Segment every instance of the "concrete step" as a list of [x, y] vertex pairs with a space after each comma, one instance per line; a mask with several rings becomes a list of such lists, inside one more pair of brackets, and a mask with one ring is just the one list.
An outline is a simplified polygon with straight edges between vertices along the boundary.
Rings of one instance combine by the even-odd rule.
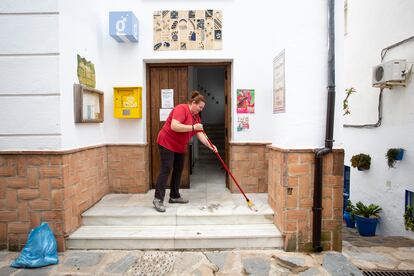
[[171, 225], [169, 226], [194, 224], [201, 225], [210, 225], [214, 224], [218, 225], [245, 224], [272, 224], [274, 212], [269, 206], [261, 206], [258, 212], [254, 212], [244, 205], [228, 205], [222, 206], [219, 204], [212, 204], [204, 206], [191, 206], [169, 207], [165, 213], [158, 213], [152, 207], [142, 206], [105, 206], [93, 207], [82, 214], [83, 225], [88, 226], [109, 226], [113, 225], [120, 226], [148, 226]]
[[207, 248], [211, 249], [232, 248], [281, 248], [283, 245], [283, 239], [281, 234], [277, 228], [272, 224], [241, 224], [237, 225], [192, 225], [170, 226], [82, 226], [71, 235], [66, 242], [69, 249], [197, 249]]

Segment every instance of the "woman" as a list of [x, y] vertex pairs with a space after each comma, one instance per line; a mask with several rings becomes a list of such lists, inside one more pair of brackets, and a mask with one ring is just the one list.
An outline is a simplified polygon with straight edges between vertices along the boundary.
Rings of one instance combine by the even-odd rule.
[[189, 101], [185, 104], [179, 104], [172, 110], [164, 125], [158, 135], [157, 141], [160, 154], [161, 166], [156, 185], [156, 189], [153, 204], [156, 210], [160, 212], [165, 212], [165, 207], [163, 203], [164, 199], [167, 182], [171, 169], [173, 169], [170, 188], [170, 196], [169, 203], [179, 203], [184, 204], [190, 202], [186, 199], [182, 198], [179, 192], [179, 187], [181, 180], [181, 176], [184, 165], [185, 154], [188, 143], [191, 137], [196, 134], [199, 140], [207, 147], [214, 151], [218, 151], [215, 146], [211, 147], [206, 137], [203, 132], [203, 126], [200, 119], [199, 114], [205, 106], [205, 99], [198, 91], [194, 91]]

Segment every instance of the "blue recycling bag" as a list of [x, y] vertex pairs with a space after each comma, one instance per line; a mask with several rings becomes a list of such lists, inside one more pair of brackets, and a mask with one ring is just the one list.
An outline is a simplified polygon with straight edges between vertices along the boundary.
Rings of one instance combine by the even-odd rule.
[[19, 257], [12, 262], [11, 266], [17, 268], [36, 268], [58, 263], [57, 244], [56, 240], [53, 233], [47, 223], [43, 222], [42, 221], [41, 225], [31, 230], [29, 234], [28, 240], [23, 249]]

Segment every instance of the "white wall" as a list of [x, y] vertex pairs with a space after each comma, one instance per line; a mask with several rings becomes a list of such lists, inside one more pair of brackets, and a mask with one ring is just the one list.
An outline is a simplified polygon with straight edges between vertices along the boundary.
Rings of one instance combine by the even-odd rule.
[[54, 1], [2, 0], [0, 4], [0, 99], [0, 150], [31, 149], [54, 149], [60, 147], [61, 131], [59, 106], [60, 102], [60, 92], [58, 76], [59, 61], [58, 2]]
[[[360, 200], [367, 204], [372, 203], [378, 204], [383, 208], [381, 221], [377, 230], [380, 234], [391, 235], [401, 235], [413, 238], [414, 232], [405, 230], [403, 217], [404, 209], [404, 198], [406, 189], [414, 191], [414, 115], [412, 106], [414, 102], [414, 83], [411, 75], [411, 80], [406, 88], [385, 89], [383, 93], [383, 119], [380, 127], [373, 129], [366, 129], [344, 128], [344, 146], [346, 150], [345, 163], [349, 165], [352, 155], [362, 152], [370, 155], [372, 159], [370, 171], [361, 172], [351, 168], [351, 199], [354, 203]], [[345, 87], [355, 87], [357, 93], [352, 95], [349, 100], [351, 115], [345, 116], [344, 121], [348, 124], [359, 124], [376, 123], [378, 114], [377, 110], [379, 89], [371, 87], [372, 67], [381, 62], [380, 55], [381, 49], [413, 35], [412, 28], [414, 21], [413, 15], [414, 9], [414, 2], [407, 0], [384, 1], [374, 0], [365, 1], [349, 0], [348, 7], [348, 33], [345, 38]], [[395, 59], [406, 59], [414, 63], [414, 41], [390, 50], [387, 54], [384, 61]], [[389, 169], [385, 157], [386, 151], [391, 147], [401, 147], [406, 150], [404, 160], [398, 163], [395, 169]]]
[[[66, 35], [60, 35], [60, 81], [62, 93], [61, 109], [62, 119], [61, 121], [63, 134], [62, 141], [62, 148], [74, 148], [78, 147], [105, 143], [104, 127], [110, 120], [112, 113], [108, 103], [110, 99], [111, 88], [105, 85], [105, 70], [106, 58], [102, 47], [106, 26], [104, 10], [98, 5], [94, 5], [93, 1], [84, 1], [81, 5], [81, 1], [59, 1], [60, 17], [60, 27], [59, 32]], [[87, 124], [74, 124], [73, 99], [73, 83], [79, 83], [77, 75], [77, 54], [93, 62], [95, 66], [96, 82], [96, 88], [105, 92], [105, 122], [102, 124], [93, 123]]]
[[[328, 34], [327, 1], [310, 1], [301, 3], [299, 10], [297, 4], [287, 8], [281, 15], [287, 21], [283, 24], [275, 24], [275, 28], [272, 32], [284, 42], [281, 46], [275, 47], [273, 58], [285, 48], [285, 87], [286, 113], [271, 114], [268, 123], [274, 130], [272, 140], [274, 145], [289, 148], [312, 148], [324, 146], [327, 102], [327, 60]], [[336, 37], [335, 43], [336, 51], [336, 93], [340, 92], [342, 88], [343, 47], [342, 43], [343, 27], [343, 7], [341, 1], [335, 1], [336, 21], [335, 33]], [[340, 104], [340, 97], [336, 96], [336, 105], [334, 131], [335, 147], [341, 147], [342, 141], [340, 128], [342, 119], [338, 115]], [[272, 102], [269, 98], [266, 105], [268, 110], [272, 108]], [[271, 60], [267, 60], [266, 68], [271, 66]], [[295, 13], [298, 16], [290, 16]], [[271, 74], [270, 70], [265, 74]]]
[[[85, 1], [79, 0], [67, 1], [59, 0], [59, 36], [48, 33], [49, 40], [59, 38], [59, 48], [52, 51], [59, 52], [59, 81], [60, 105], [60, 115], [50, 116], [49, 120], [59, 119], [57, 123], [62, 133], [61, 144], [51, 144], [47, 146], [65, 149], [103, 143], [146, 143], [146, 113], [142, 119], [122, 120], [113, 118], [112, 86], [144, 86], [144, 111], [146, 110], [145, 101], [145, 61], [233, 61], [232, 72], [232, 121], [233, 129], [231, 139], [235, 141], [272, 141], [274, 145], [289, 148], [311, 148], [323, 145], [326, 107], [327, 0], [308, 1], [304, 0], [289, 1], [275, 0], [260, 1], [260, 5], [253, 5], [247, 1], [203, 1], [191, 2], [179, 0], [165, 2], [136, 0], [101, 1], [95, 0]], [[223, 49], [218, 51], [153, 51], [153, 11], [164, 9], [188, 10], [193, 9], [219, 9], [223, 11]], [[72, 83], [78, 82], [76, 74], [77, 54], [95, 63], [97, 89], [105, 91], [105, 121], [101, 124], [74, 124]], [[132, 10], [139, 19], [139, 43], [119, 44], [108, 35], [108, 11]], [[272, 114], [273, 59], [282, 49], [286, 49], [286, 90], [287, 112], [283, 114]], [[243, 133], [235, 132], [236, 110], [236, 89], [249, 88], [256, 90], [256, 113], [250, 116], [251, 131]], [[24, 147], [33, 148], [35, 144], [25, 143]], [[55, 83], [55, 76], [51, 75], [51, 81]], [[26, 4], [31, 3], [26, 0], [21, 2]], [[12, 5], [10, 0], [6, 4]], [[48, 1], [44, 3], [57, 3]], [[306, 132], [306, 136], [300, 134]]]
[[[234, 60], [232, 81], [233, 95], [238, 88], [254, 88], [256, 92], [256, 113], [251, 116], [251, 131], [243, 134], [233, 133], [232, 141], [268, 141], [273, 140], [275, 144], [288, 147], [304, 147], [320, 145], [323, 141], [326, 86], [326, 1], [297, 1], [289, 3], [285, 1], [262, 1], [260, 6], [252, 7], [251, 3], [243, 1], [233, 1], [219, 2], [199, 1], [190, 5], [187, 1], [172, 1], [163, 3], [148, 1], [135, 1], [129, 0], [106, 2], [76, 0], [69, 3], [61, 2], [61, 22], [67, 36], [62, 37], [62, 67], [70, 74], [62, 76], [61, 83], [65, 94], [71, 94], [71, 83], [76, 80], [75, 57], [77, 52], [94, 62], [97, 73], [97, 88], [105, 91], [106, 111], [105, 121], [102, 126], [92, 125], [73, 126], [70, 105], [62, 108], [62, 123], [64, 134], [62, 147], [71, 147], [87, 144], [105, 142], [133, 143], [140, 142], [145, 143], [145, 117], [141, 120], [120, 120], [112, 118], [112, 85], [143, 85], [145, 90], [145, 73], [143, 61], [157, 61], [166, 60], [175, 61], [196, 59], [201, 60]], [[153, 52], [152, 47], [152, 11], [164, 9], [208, 9], [223, 9], [223, 51], [173, 51]], [[287, 113], [279, 116], [272, 114], [272, 60], [279, 50], [286, 48], [288, 68], [292, 72], [288, 77]], [[108, 11], [132, 10], [139, 19], [139, 44], [119, 44], [108, 35]], [[306, 138], [296, 133], [305, 129], [309, 134]], [[81, 46], [78, 42], [85, 39], [88, 43]], [[233, 107], [235, 106], [235, 97], [233, 97]], [[307, 116], [302, 117], [304, 109]], [[70, 95], [66, 99], [72, 101]], [[236, 114], [233, 108], [233, 118]], [[244, 16], [248, 15], [249, 21]]]

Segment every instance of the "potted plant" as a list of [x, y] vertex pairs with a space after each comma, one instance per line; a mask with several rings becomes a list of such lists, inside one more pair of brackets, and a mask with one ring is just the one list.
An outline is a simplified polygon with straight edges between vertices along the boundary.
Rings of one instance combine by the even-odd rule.
[[402, 160], [404, 152], [404, 149], [400, 148], [389, 148], [386, 154], [387, 161], [389, 168], [394, 168], [394, 167], [396, 160]]
[[348, 198], [346, 207], [344, 211], [344, 219], [346, 223], [346, 226], [350, 228], [355, 228], [354, 207], [355, 208], [351, 201]]
[[376, 227], [378, 222], [379, 216], [379, 212], [383, 209], [378, 206], [379, 205], [371, 204], [367, 206], [361, 202], [357, 202], [355, 206], [354, 211], [355, 218], [358, 231], [361, 236], [375, 236]]
[[408, 230], [414, 231], [414, 211], [413, 207], [409, 206], [408, 205], [404, 214], [405, 229]]
[[369, 155], [361, 153], [360, 154], [354, 155], [352, 157], [350, 161], [351, 161], [351, 166], [355, 168], [356, 167], [361, 171], [370, 169], [371, 159], [370, 155]]

